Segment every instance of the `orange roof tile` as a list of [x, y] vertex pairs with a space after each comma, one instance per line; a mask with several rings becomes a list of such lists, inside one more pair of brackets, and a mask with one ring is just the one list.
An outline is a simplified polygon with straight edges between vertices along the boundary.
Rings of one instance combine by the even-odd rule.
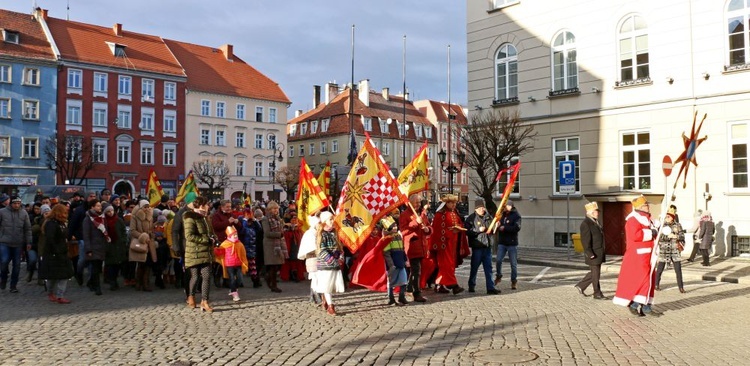
[[32, 15], [0, 9], [0, 28], [18, 32], [20, 40], [19, 44], [4, 42], [0, 39], [0, 54], [11, 56], [36, 59], [55, 60], [55, 56], [40, 24]]
[[216, 48], [192, 44], [171, 40], [164, 40], [167, 45], [184, 68], [188, 76], [187, 85], [188, 89], [226, 95], [231, 95], [262, 100], [269, 100], [284, 103], [291, 103], [289, 99], [278, 84], [232, 53], [231, 61], [227, 59], [222, 51]]
[[[59, 50], [61, 59], [105, 66], [174, 75], [185, 76], [183, 69], [160, 37], [133, 32], [123, 29], [120, 36], [115, 35], [114, 30], [110, 28], [49, 17], [47, 23], [51, 33]], [[114, 56], [107, 42], [114, 43], [126, 46], [126, 58]]]

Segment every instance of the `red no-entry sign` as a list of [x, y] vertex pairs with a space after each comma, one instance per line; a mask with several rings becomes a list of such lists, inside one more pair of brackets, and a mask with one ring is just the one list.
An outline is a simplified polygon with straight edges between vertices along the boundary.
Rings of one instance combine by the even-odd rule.
[[669, 177], [672, 171], [673, 165], [673, 163], [671, 159], [668, 155], [665, 155], [663, 159], [662, 166], [665, 177]]

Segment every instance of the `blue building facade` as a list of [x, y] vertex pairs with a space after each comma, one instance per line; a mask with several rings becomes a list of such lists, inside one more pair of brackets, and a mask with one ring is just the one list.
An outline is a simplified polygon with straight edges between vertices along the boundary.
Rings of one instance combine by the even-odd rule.
[[17, 194], [26, 187], [32, 185], [55, 185], [55, 172], [49, 169], [42, 150], [49, 137], [55, 133], [57, 123], [57, 63], [53, 60], [28, 59], [0, 53], [0, 193]]

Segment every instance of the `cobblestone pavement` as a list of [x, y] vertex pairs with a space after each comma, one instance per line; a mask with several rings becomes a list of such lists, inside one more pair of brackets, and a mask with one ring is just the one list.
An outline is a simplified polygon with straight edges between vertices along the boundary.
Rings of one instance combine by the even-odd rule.
[[[502, 295], [486, 296], [483, 288], [456, 296], [428, 293], [428, 304], [410, 304], [405, 307], [386, 307], [385, 295], [356, 289], [334, 297], [340, 316], [334, 317], [307, 303], [307, 283], [282, 283], [283, 294], [272, 294], [267, 288], [239, 290], [244, 301], [233, 303], [225, 290], [212, 288], [213, 315], [185, 308], [180, 290], [172, 289], [143, 293], [127, 288], [97, 296], [72, 282], [68, 294], [73, 303], [68, 305], [51, 304], [38, 286], [22, 282], [16, 295], [0, 290], [0, 364], [7, 365], [225, 365], [399, 365], [495, 365], [527, 360], [529, 365], [746, 365], [750, 356], [747, 331], [750, 285], [696, 280], [687, 282], [687, 295], [677, 292], [673, 280], [666, 277], [657, 298], [656, 313], [640, 319], [610, 302], [581, 297], [571, 286], [585, 273], [579, 270], [520, 264], [519, 290], [511, 291], [506, 280], [501, 285]], [[612, 296], [616, 281], [616, 273], [604, 273], [603, 286], [606, 295]], [[465, 285], [468, 267], [458, 269], [461, 283]]]

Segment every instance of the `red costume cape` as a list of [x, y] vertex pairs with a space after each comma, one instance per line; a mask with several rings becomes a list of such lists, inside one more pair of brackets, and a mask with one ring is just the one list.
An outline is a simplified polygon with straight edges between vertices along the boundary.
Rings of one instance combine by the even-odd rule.
[[655, 271], [651, 264], [651, 257], [654, 251], [655, 241], [651, 229], [650, 213], [634, 210], [626, 219], [625, 231], [626, 235], [626, 252], [623, 259], [618, 279], [617, 288], [613, 303], [623, 306], [628, 306], [632, 301], [642, 304], [652, 304], [654, 295], [655, 281]]

